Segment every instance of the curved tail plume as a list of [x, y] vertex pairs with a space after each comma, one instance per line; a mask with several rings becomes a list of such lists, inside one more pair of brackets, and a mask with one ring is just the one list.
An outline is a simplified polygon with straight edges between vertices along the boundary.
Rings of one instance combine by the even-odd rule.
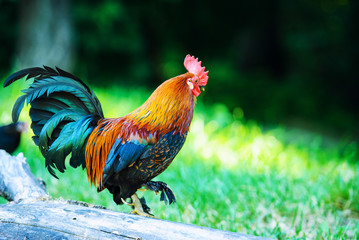
[[31, 126], [33, 130], [34, 134], [33, 140], [39, 147], [46, 160], [46, 166], [51, 174], [56, 177], [53, 168], [57, 168], [62, 173], [65, 169], [65, 159], [71, 152], [70, 166], [75, 167], [82, 165], [84, 169], [86, 166], [84, 154], [87, 138], [96, 126], [99, 119], [103, 118], [103, 112], [99, 101], [93, 92], [85, 83], [75, 76], [58, 68], [53, 69], [44, 65], [44, 68], [30, 68], [19, 71], [8, 77], [4, 84], [5, 88], [17, 80], [27, 76], [26, 80], [34, 78], [34, 80], [27, 89], [23, 90], [24, 94], [17, 99], [12, 112], [13, 121], [17, 122], [21, 111], [25, 103], [30, 104], [30, 117], [32, 121]]

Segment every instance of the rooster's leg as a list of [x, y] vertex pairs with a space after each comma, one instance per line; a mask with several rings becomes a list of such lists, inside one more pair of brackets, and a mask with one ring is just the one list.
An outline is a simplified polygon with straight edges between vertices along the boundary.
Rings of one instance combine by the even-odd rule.
[[157, 195], [160, 191], [161, 193], [160, 200], [165, 202], [165, 204], [170, 203], [168, 204], [174, 203], [176, 202], [176, 198], [172, 190], [166, 183], [159, 181], [150, 181], [145, 184], [144, 185], [144, 186], [146, 189], [154, 191]]
[[142, 216], [150, 217], [154, 217], [155, 216], [149, 213], [150, 209], [147, 205], [145, 199], [143, 198], [139, 199], [136, 193], [134, 193], [131, 197], [131, 199], [132, 203], [129, 203], [124, 200], [121, 198], [124, 204], [131, 206], [133, 209], [134, 210], [130, 212], [133, 214], [136, 214]]

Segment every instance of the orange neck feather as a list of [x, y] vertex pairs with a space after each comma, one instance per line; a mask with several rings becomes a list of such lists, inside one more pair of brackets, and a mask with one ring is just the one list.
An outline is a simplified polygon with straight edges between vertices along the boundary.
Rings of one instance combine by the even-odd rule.
[[188, 131], [190, 123], [192, 119], [194, 106], [196, 99], [191, 92], [186, 82], [186, 79], [194, 75], [190, 73], [186, 73], [168, 80], [159, 86], [152, 94], [143, 105], [124, 117], [126, 119], [131, 121], [140, 128], [144, 127], [149, 131], [158, 131], [166, 133], [173, 131], [183, 133]]

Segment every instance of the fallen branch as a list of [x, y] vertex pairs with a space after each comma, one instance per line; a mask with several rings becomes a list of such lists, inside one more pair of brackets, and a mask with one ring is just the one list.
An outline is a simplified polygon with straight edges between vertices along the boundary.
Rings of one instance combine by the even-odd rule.
[[0, 205], [0, 239], [128, 239], [234, 239], [253, 240], [262, 238], [231, 232], [156, 219], [112, 211], [100, 206], [94, 206], [83, 202], [59, 200], [51, 200], [45, 189], [44, 184], [33, 176], [25, 159], [21, 153], [17, 157], [12, 157], [4, 151], [0, 150], [0, 195], [5, 197], [10, 203]]
[[46, 188], [43, 182], [35, 177], [32, 173], [26, 160], [22, 153], [19, 153], [16, 157], [10, 156], [5, 150], [0, 150], [0, 196], [4, 197], [6, 200], [11, 201], [19, 202], [20, 201], [30, 201], [43, 198], [46, 199], [50, 197], [46, 192]]

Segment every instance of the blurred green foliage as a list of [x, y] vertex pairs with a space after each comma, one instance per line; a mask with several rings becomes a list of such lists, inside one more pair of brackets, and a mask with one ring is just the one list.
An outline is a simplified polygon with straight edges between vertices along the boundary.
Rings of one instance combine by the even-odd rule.
[[[309, 129], [316, 129], [320, 126], [335, 133], [358, 133], [357, 122], [359, 118], [357, 107], [359, 86], [355, 65], [359, 60], [358, 33], [357, 29], [359, 2], [352, 0], [313, 1], [309, 0], [287, 1], [271, 0], [240, 1], [235, 4], [218, 1], [160, 0], [149, 1], [127, 0], [118, 1], [110, 0], [96, 1], [72, 0], [71, 10], [75, 33], [76, 65], [74, 69], [76, 74], [92, 83], [103, 86], [113, 83], [136, 86], [155, 87], [164, 80], [184, 72], [181, 62], [187, 53], [198, 56], [210, 72], [208, 90], [202, 101], [209, 103], [223, 103], [232, 110], [239, 107], [243, 109], [247, 117], [268, 124], [284, 123]], [[0, 45], [0, 75], [9, 74], [16, 47], [18, 32], [17, 16], [19, 1], [10, 1], [2, 0], [0, 4]]]
[[[160, 82], [184, 72], [182, 63], [184, 56], [189, 53], [199, 58], [210, 72], [206, 93], [200, 96], [188, 140], [173, 165], [157, 178], [167, 182], [177, 195], [178, 204], [165, 207], [153, 193], [144, 193], [155, 214], [160, 218], [281, 239], [288, 238], [332, 239], [355, 238], [359, 235], [359, 222], [358, 143], [346, 136], [358, 133], [357, 122], [359, 118], [357, 107], [359, 89], [355, 64], [359, 61], [358, 33], [357, 29], [359, 1], [341, 0], [319, 1], [304, 0], [292, 1], [239, 1], [235, 5], [221, 1], [160, 0], [148, 1], [108, 0], [98, 1], [73, 0], [71, 9], [75, 33], [76, 65], [73, 72], [93, 85], [108, 118], [122, 116], [139, 106]], [[116, 207], [109, 192], [104, 191], [99, 194], [88, 184], [85, 172], [80, 169], [69, 169], [56, 180], [47, 173], [40, 152], [30, 139], [32, 131], [22, 138], [20, 151], [25, 153], [35, 175], [44, 179], [52, 196], [79, 200], [104, 205], [115, 210], [128, 211], [126, 206]], [[0, 77], [4, 78], [11, 71], [16, 53], [16, 45], [19, 27], [16, 19], [19, 1], [0, 0]], [[10, 123], [11, 119], [11, 107], [25, 83], [17, 83], [5, 90], [0, 88], [0, 124]], [[23, 112], [21, 120], [29, 121], [28, 116]]]
[[[183, 148], [170, 167], [156, 179], [167, 182], [176, 194], [178, 202], [168, 207], [158, 200], [160, 196], [148, 191], [143, 193], [154, 214], [159, 218], [244, 233], [280, 239], [355, 239], [359, 234], [359, 180], [358, 143], [345, 139], [329, 139], [322, 135], [306, 131], [278, 126], [268, 129], [253, 121], [247, 120], [239, 107], [231, 111], [223, 104], [208, 105], [198, 101], [188, 138]], [[45, 181], [50, 195], [56, 198], [72, 199], [105, 206], [111, 209], [127, 212], [131, 210], [126, 206], [116, 206], [107, 190], [99, 193], [87, 181], [86, 172], [80, 168], [74, 169], [69, 167], [64, 174], [58, 173], [59, 180], [52, 177], [47, 171], [44, 165], [44, 160], [39, 150], [31, 140], [32, 130], [23, 135], [19, 152], [23, 152], [27, 158], [33, 173]], [[109, 117], [122, 116], [142, 104], [151, 92], [145, 89], [114, 85], [110, 88], [95, 88], [94, 91], [102, 104], [105, 115]], [[26, 84], [22, 81], [1, 90], [0, 99], [0, 124], [9, 122], [11, 117], [11, 107], [20, 91]], [[27, 107], [20, 117], [23, 121], [29, 121]]]

